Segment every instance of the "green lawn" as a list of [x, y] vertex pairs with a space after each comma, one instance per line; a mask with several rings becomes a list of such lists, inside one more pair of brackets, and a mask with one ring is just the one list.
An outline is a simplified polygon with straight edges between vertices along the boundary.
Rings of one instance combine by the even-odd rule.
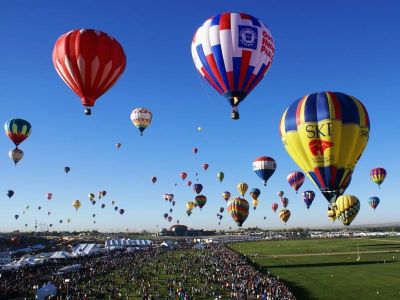
[[[247, 255], [259, 254], [259, 257], [249, 257], [266, 272], [268, 270], [286, 282], [299, 299], [336, 299], [400, 299], [400, 239], [379, 238], [369, 239], [354, 239], [308, 240], [267, 241], [238, 243], [230, 245], [233, 249]], [[361, 259], [357, 262], [357, 243]], [[378, 251], [382, 253], [373, 253]]]

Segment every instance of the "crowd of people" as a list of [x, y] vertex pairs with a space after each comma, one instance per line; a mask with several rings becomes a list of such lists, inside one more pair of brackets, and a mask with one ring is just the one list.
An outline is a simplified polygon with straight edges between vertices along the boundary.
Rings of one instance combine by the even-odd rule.
[[[0, 299], [33, 299], [37, 288], [51, 281], [57, 288], [57, 299], [66, 299], [67, 295], [71, 299], [180, 299], [184, 300], [195, 299], [261, 299], [270, 300], [275, 299], [290, 300], [295, 298], [285, 285], [276, 278], [257, 270], [247, 262], [246, 258], [230, 249], [223, 244], [210, 244], [203, 250], [193, 250], [193, 243], [181, 242], [172, 248], [164, 247], [152, 247], [144, 250], [130, 252], [119, 250], [110, 252], [95, 256], [78, 257], [59, 262], [55, 261], [50, 261], [44, 264], [31, 267], [24, 267], [17, 270], [2, 272], [0, 279]], [[74, 264], [81, 264], [82, 269], [58, 276], [57, 271], [62, 267]], [[69, 282], [64, 281], [68, 278]]]

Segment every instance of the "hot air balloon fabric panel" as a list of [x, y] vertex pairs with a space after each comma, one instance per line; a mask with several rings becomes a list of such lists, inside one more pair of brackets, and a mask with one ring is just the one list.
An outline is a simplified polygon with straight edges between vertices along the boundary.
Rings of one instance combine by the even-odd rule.
[[31, 125], [28, 121], [21, 119], [11, 119], [6, 122], [4, 126], [5, 132], [6, 134], [13, 143], [17, 146], [23, 142], [26, 138], [28, 138], [31, 133], [32, 127], [31, 129]]
[[125, 69], [126, 63], [126, 58], [122, 46], [112, 37], [106, 33], [100, 31], [89, 29], [81, 29], [67, 32], [56, 41], [53, 52], [53, 63], [59, 75], [64, 81], [81, 99], [83, 105], [87, 107], [92, 107], [97, 99], [109, 89], [113, 86]]
[[238, 97], [239, 101], [243, 100], [247, 95], [258, 83], [263, 77], [270, 66], [274, 55], [274, 42], [270, 30], [259, 20], [252, 16], [242, 13], [223, 13], [210, 18], [199, 27], [194, 35], [191, 48], [193, 60], [198, 71], [217, 91], [228, 99]]
[[380, 186], [384, 180], [387, 174], [386, 170], [383, 168], [375, 168], [371, 170], [370, 175], [370, 176], [373, 181], [374, 182]]
[[282, 141], [287, 151], [292, 158], [321, 190], [339, 190], [348, 180], [352, 173], [356, 164], [368, 142], [370, 126], [368, 114], [362, 103], [354, 97], [338, 92], [322, 92], [308, 95], [295, 101], [284, 113], [281, 119], [280, 130]]
[[137, 127], [141, 133], [149, 126], [152, 120], [152, 115], [151, 111], [145, 108], [137, 108], [132, 111], [131, 115], [131, 119], [135, 127]]

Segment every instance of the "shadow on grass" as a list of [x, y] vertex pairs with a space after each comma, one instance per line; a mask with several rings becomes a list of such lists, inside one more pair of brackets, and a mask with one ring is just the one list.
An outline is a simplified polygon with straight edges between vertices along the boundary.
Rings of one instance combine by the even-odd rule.
[[[382, 260], [376, 260], [372, 261], [362, 261], [356, 262], [358, 261], [344, 262], [338, 262], [318, 263], [298, 264], [288, 264], [272, 265], [268, 266], [269, 269], [280, 268], [303, 268], [324, 267], [333, 267], [342, 266], [363, 265], [384, 264]], [[396, 261], [385, 261], [386, 264], [392, 263], [396, 263]]]
[[[400, 244], [388, 244], [383, 243], [379, 244], [367, 244], [359, 245], [360, 248], [367, 247], [382, 248], [386, 249], [387, 248], [395, 248], [400, 249]], [[355, 248], [358, 246], [353, 246], [353, 248]]]

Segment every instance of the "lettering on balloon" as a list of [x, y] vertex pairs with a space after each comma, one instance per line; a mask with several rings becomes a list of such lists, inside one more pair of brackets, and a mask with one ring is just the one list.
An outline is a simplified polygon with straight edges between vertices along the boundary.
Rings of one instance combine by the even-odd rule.
[[261, 52], [264, 53], [272, 60], [273, 55], [274, 51], [274, 43], [271, 35], [270, 35], [265, 31], [262, 32], [263, 37], [262, 41]]
[[331, 123], [325, 123], [321, 125], [317, 124], [310, 124], [306, 126], [307, 137], [310, 138], [317, 138], [331, 136]]

